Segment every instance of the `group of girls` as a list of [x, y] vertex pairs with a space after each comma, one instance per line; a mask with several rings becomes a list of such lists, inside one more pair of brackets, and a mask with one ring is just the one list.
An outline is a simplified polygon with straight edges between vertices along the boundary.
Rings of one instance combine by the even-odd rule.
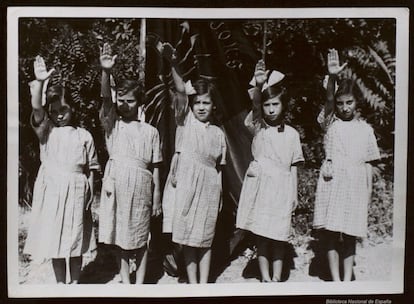
[[[99, 211], [99, 241], [113, 246], [122, 283], [130, 283], [130, 258], [136, 259], [136, 283], [143, 283], [146, 270], [150, 218], [164, 213], [163, 231], [171, 234], [173, 242], [181, 247], [189, 283], [208, 283], [212, 246], [217, 218], [222, 206], [222, 169], [226, 162], [226, 139], [222, 129], [212, 124], [215, 108], [215, 86], [207, 79], [201, 78], [192, 83], [184, 81], [177, 68], [178, 60], [173, 52], [167, 50], [162, 54], [170, 61], [175, 90], [173, 101], [177, 126], [175, 150], [161, 203], [159, 167], [162, 160], [158, 130], [138, 118], [139, 109], [144, 103], [144, 90], [136, 81], [127, 80], [117, 83], [115, 94], [111, 89], [111, 71], [117, 59], [106, 42], [99, 57], [102, 69], [101, 94], [103, 101], [99, 115], [104, 132], [109, 157], [103, 178]], [[71, 284], [78, 282], [82, 265], [82, 254], [97, 247], [91, 224], [90, 209], [94, 196], [93, 185], [94, 171], [99, 169], [93, 139], [90, 133], [76, 125], [70, 94], [60, 85], [47, 87], [47, 82], [54, 70], [47, 70], [43, 59], [38, 56], [34, 63], [35, 80], [30, 83], [32, 113], [31, 124], [39, 139], [41, 164], [34, 188], [32, 219], [24, 252], [31, 254], [33, 259], [51, 259], [57, 282], [66, 284], [67, 260]], [[236, 223], [237, 228], [249, 231], [255, 236], [261, 278], [262, 282], [281, 282], [284, 252], [291, 228], [291, 216], [297, 205], [297, 166], [304, 161], [298, 131], [283, 122], [288, 100], [283, 74], [277, 71], [266, 71], [265, 61], [258, 61], [249, 92], [252, 100], [252, 110], [245, 119], [245, 125], [254, 136], [251, 148], [253, 159], [247, 170], [241, 191]], [[356, 83], [346, 79], [338, 81], [338, 75], [345, 65], [340, 65], [337, 50], [330, 50], [328, 56], [329, 79], [325, 106], [318, 119], [324, 129], [326, 158], [322, 165], [316, 194], [314, 228], [322, 229], [332, 280], [340, 280], [339, 265], [343, 258], [344, 270], [343, 281], [351, 280], [355, 251], [355, 237], [365, 237], [367, 228], [367, 208], [371, 193], [372, 179], [371, 163], [380, 157], [372, 128], [357, 115], [358, 103], [362, 101]]]

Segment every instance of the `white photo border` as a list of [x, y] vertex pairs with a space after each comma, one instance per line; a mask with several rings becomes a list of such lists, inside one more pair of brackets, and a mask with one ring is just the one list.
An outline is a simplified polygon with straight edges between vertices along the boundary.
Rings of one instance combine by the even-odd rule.
[[[394, 8], [386, 7], [330, 8], [323, 7], [314, 8], [192, 8], [94, 7], [8, 7], [7, 12], [7, 157], [7, 229], [8, 295], [13, 298], [80, 297], [198, 297], [221, 296], [254, 296], [309, 295], [347, 295], [400, 294], [404, 292], [404, 261], [405, 239], [407, 174], [408, 115], [409, 59], [409, 9], [404, 7]], [[19, 146], [18, 75], [18, 20], [25, 17], [82, 18], [146, 18], [187, 19], [265, 19], [332, 18], [396, 18], [396, 83], [395, 94], [396, 98], [395, 123], [394, 182], [393, 251], [391, 281], [375, 282], [343, 282], [339, 283], [329, 282], [287, 282], [276, 284], [245, 283], [186, 285], [188, 284], [160, 285], [118, 285], [109, 287], [103, 284], [71, 285], [27, 285], [18, 283], [18, 153]]]

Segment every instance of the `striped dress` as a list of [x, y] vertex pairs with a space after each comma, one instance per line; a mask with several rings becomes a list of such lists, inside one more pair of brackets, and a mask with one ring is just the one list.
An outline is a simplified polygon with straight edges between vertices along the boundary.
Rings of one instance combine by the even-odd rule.
[[314, 219], [313, 224], [315, 228], [323, 228], [331, 231], [342, 232], [352, 236], [365, 237], [367, 233], [367, 226], [369, 195], [370, 191], [367, 170], [367, 163], [379, 159], [380, 157], [378, 146], [372, 127], [363, 120], [357, 119], [350, 121], [343, 121], [339, 119], [335, 119], [329, 127], [325, 136], [325, 150], [327, 159], [331, 159], [332, 165], [332, 174], [333, 178], [329, 180], [325, 180], [321, 173], [318, 182], [315, 203]]
[[125, 122], [117, 114], [114, 105], [106, 117], [101, 110], [100, 118], [105, 131], [106, 146], [109, 154], [109, 159], [106, 165], [102, 186], [100, 206], [99, 225], [99, 241], [108, 244], [116, 245], [126, 250], [138, 249], [146, 245], [149, 234], [150, 219], [152, 211], [152, 199], [153, 183], [152, 172], [148, 169], [151, 164], [162, 162], [160, 150], [159, 134], [156, 128], [144, 122], [135, 121]]

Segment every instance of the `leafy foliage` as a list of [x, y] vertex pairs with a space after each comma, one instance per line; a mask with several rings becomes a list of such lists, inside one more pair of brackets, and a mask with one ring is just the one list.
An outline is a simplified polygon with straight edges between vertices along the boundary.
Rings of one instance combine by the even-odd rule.
[[[320, 131], [315, 124], [315, 119], [324, 100], [325, 91], [321, 88], [322, 79], [327, 72], [325, 59], [328, 48], [335, 48], [339, 50], [341, 59], [348, 62], [348, 66], [341, 76], [355, 79], [362, 91], [364, 98], [363, 115], [374, 127], [383, 155], [388, 156], [392, 154], [394, 138], [395, 82], [395, 20], [379, 19], [280, 19], [264, 21], [249, 21], [244, 24], [244, 31], [251, 39], [256, 46], [258, 53], [263, 51], [263, 40], [266, 40], [266, 52], [265, 59], [267, 66], [271, 69], [277, 69], [288, 75], [290, 84], [289, 91], [292, 96], [290, 111], [288, 119], [299, 131], [303, 140], [306, 159], [318, 167], [322, 156], [320, 149], [315, 147], [321, 143]], [[391, 163], [391, 158], [387, 157], [387, 161]]]
[[[328, 48], [337, 48], [340, 52], [340, 59], [349, 63], [340, 77], [349, 77], [356, 80], [364, 96], [363, 115], [374, 128], [381, 150], [382, 162], [376, 169], [373, 198], [369, 215], [370, 235], [384, 236], [390, 235], [392, 230], [392, 180], [394, 148], [395, 76], [395, 19], [278, 19], [266, 21], [266, 27], [263, 20], [252, 20], [236, 23], [224, 20], [223, 28], [238, 38], [236, 44], [240, 53], [236, 59], [243, 61], [240, 69], [236, 69], [246, 88], [236, 88], [245, 93], [248, 84], [244, 79], [252, 74], [254, 66], [253, 57], [261, 58], [264, 40], [266, 45], [265, 60], [268, 68], [280, 70], [287, 75], [290, 99], [287, 121], [299, 131], [307, 166], [299, 172], [299, 196], [300, 204], [292, 222], [297, 234], [308, 234], [311, 228], [314, 197], [319, 166], [323, 157], [323, 135], [315, 120], [324, 101], [325, 91], [322, 86], [322, 80], [327, 72], [325, 59]], [[27, 205], [31, 200], [31, 190], [39, 162], [37, 140], [28, 123], [31, 111], [28, 84], [33, 78], [33, 60], [38, 53], [43, 56], [48, 67], [55, 67], [57, 71], [51, 83], [64, 82], [74, 98], [79, 124], [93, 133], [101, 165], [105, 163], [106, 154], [102, 132], [99, 126], [97, 114], [100, 106], [100, 83], [99, 48], [106, 41], [110, 42], [114, 53], [118, 55], [114, 73], [116, 79], [129, 78], [144, 80], [145, 63], [144, 54], [140, 48], [140, 19], [58, 19], [22, 18], [19, 25], [19, 106], [20, 148], [19, 152], [20, 174], [20, 204]], [[149, 104], [147, 118], [157, 126], [159, 122], [157, 118], [162, 109]], [[152, 63], [147, 70], [156, 79], [160, 71], [151, 71]], [[205, 34], [203, 21], [197, 23], [201, 34]], [[157, 101], [159, 97], [155, 89], [152, 98]], [[169, 80], [161, 79], [160, 86], [164, 86]], [[230, 95], [235, 92], [226, 92]]]
[[111, 43], [114, 53], [118, 54], [117, 64], [113, 71], [115, 79], [129, 78], [144, 80], [144, 57], [140, 49], [140, 19], [54, 19], [22, 18], [19, 25], [19, 94], [20, 127], [21, 141], [19, 157], [20, 161], [20, 185], [25, 185], [21, 191], [26, 194], [20, 196], [20, 203], [30, 203], [30, 192], [39, 163], [38, 150], [38, 141], [30, 127], [29, 120], [31, 110], [28, 83], [34, 79], [33, 72], [33, 61], [36, 55], [41, 55], [49, 68], [54, 67], [57, 72], [53, 74], [50, 84], [64, 84], [73, 99], [77, 118], [79, 125], [89, 130], [93, 135], [102, 166], [106, 155], [103, 138], [98, 119], [98, 110], [100, 106], [100, 77], [99, 50], [105, 41]]

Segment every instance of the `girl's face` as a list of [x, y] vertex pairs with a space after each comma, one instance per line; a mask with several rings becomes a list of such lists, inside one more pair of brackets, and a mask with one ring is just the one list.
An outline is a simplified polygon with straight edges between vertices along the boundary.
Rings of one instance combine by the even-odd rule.
[[278, 119], [281, 114], [283, 109], [281, 99], [280, 101], [280, 96], [277, 96], [272, 98], [265, 101], [262, 106], [263, 107], [263, 111], [265, 118], [271, 121], [274, 121]]
[[336, 98], [336, 111], [339, 117], [343, 120], [352, 120], [354, 117], [356, 109], [356, 102], [354, 96], [350, 94], [344, 94], [346, 95], [341, 95]]
[[73, 111], [71, 107], [62, 100], [61, 102], [57, 101], [50, 104], [49, 109], [50, 117], [56, 126], [61, 127], [70, 125]]
[[192, 107], [194, 115], [198, 120], [202, 122], [208, 122], [213, 109], [213, 103], [208, 93], [205, 94], [195, 96], [193, 103], [193, 107]]
[[121, 95], [117, 92], [117, 108], [121, 116], [128, 119], [134, 119], [137, 117], [138, 109], [138, 104], [132, 91], [128, 92], [128, 93]]

